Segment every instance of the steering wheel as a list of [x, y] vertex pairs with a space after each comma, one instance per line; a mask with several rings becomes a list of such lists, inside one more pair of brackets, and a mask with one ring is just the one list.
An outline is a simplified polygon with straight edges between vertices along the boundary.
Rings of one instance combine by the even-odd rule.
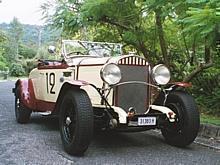
[[79, 55], [86, 55], [82, 52], [78, 51], [72, 51], [74, 52], [67, 53], [67, 56], [74, 54]]

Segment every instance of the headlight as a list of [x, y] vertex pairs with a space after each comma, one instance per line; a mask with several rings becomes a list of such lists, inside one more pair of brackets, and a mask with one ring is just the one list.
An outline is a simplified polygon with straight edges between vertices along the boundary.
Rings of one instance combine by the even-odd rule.
[[162, 64], [158, 64], [160, 65], [156, 65], [152, 70], [152, 77], [157, 84], [163, 85], [167, 84], [170, 80], [170, 72], [168, 68], [164, 65]]
[[104, 68], [102, 68], [100, 73], [102, 80], [110, 85], [114, 85], [120, 82], [121, 78], [121, 73], [120, 69], [116, 64], [112, 63], [108, 64], [107, 64], [102, 67]]

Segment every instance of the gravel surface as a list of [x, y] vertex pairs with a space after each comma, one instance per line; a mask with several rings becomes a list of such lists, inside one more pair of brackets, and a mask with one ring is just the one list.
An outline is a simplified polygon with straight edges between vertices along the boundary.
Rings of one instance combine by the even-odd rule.
[[80, 164], [84, 165], [91, 164], [100, 165], [98, 164], [110, 165], [133, 164], [155, 164], [159, 165], [172, 164], [189, 164], [220, 165], [220, 150], [217, 150], [194, 143], [188, 147], [183, 149], [170, 146], [165, 143], [161, 135], [158, 131], [151, 131], [135, 133], [101, 133], [95, 136], [89, 148], [83, 157], [77, 157], [71, 156], [64, 152], [62, 145], [58, 127], [58, 120], [55, 118], [42, 116], [38, 114], [33, 114], [29, 124], [19, 124], [15, 122], [14, 107], [14, 97], [11, 90], [14, 85], [14, 82], [9, 81], [7, 82], [0, 82], [0, 160], [0, 165], [10, 164], [11, 165], [16, 164], [20, 165], [27, 164], [52, 164], [56, 165], [61, 164], [72, 164], [76, 165]]

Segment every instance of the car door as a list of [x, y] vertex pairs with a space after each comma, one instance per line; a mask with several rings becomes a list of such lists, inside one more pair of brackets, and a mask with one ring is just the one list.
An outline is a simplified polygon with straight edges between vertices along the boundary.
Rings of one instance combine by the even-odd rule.
[[69, 68], [65, 69], [61, 69], [51, 68], [49, 69], [38, 69], [33, 72], [35, 73], [31, 73], [31, 77], [34, 85], [35, 96], [37, 100], [40, 100], [48, 102], [56, 102], [58, 96], [61, 88], [64, 82], [68, 80], [69, 81], [74, 80], [74, 69]]

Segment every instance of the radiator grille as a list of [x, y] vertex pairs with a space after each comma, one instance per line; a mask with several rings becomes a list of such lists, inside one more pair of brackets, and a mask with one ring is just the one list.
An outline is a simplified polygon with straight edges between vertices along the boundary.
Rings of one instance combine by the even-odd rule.
[[133, 65], [140, 66], [144, 66], [148, 65], [148, 62], [144, 59], [140, 57], [134, 56], [130, 56], [123, 58], [120, 60], [119, 60], [118, 64], [121, 65]]
[[[115, 105], [120, 107], [127, 111], [130, 107], [134, 107], [136, 109], [137, 113], [144, 113], [146, 110], [148, 105], [148, 101], [146, 100], [149, 100], [148, 95], [149, 87], [145, 85], [141, 84], [127, 84], [119, 86], [115, 89]], [[121, 59], [118, 63], [122, 73], [122, 78], [121, 82], [138, 81], [147, 82], [148, 80], [149, 75], [147, 62], [144, 59], [135, 57], [126, 57], [128, 58]]]

